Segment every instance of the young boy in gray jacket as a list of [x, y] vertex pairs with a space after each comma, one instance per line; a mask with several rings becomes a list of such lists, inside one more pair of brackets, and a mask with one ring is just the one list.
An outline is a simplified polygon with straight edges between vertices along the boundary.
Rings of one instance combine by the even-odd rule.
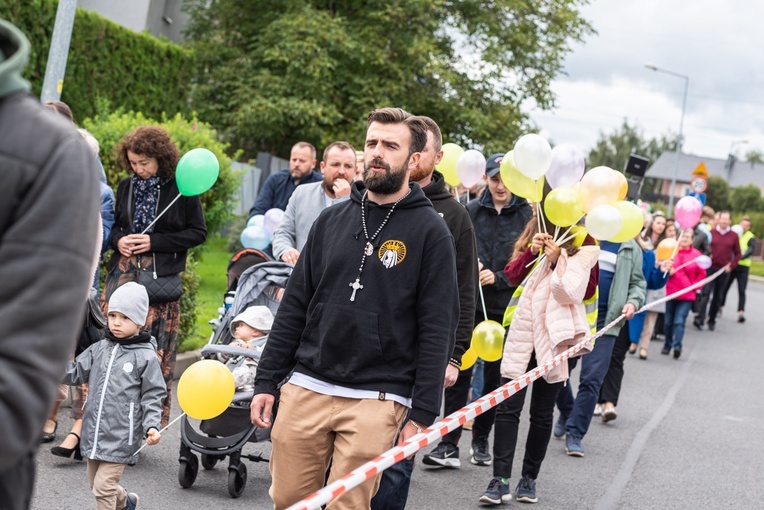
[[84, 408], [82, 435], [78, 440], [81, 452], [87, 459], [87, 471], [89, 482], [96, 499], [96, 510], [136, 509], [138, 496], [128, 492], [118, 484], [125, 467], [137, 463], [136, 453], [145, 434], [147, 444], [154, 445], [160, 441], [161, 403], [166, 394], [166, 387], [157, 356], [155, 339], [146, 331], [140, 329], [146, 322], [149, 305], [146, 289], [137, 283], [129, 282], [116, 289], [108, 302], [108, 329], [103, 340], [91, 346], [68, 365], [64, 383], [72, 385], [89, 383], [89, 395]]

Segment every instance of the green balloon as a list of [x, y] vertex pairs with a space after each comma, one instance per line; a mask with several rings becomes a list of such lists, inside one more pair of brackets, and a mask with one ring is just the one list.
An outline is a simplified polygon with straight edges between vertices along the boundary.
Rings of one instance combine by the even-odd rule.
[[211, 188], [215, 183], [219, 174], [219, 163], [216, 157], [210, 150], [203, 148], [197, 148], [191, 150], [182, 156], [177, 164], [175, 178], [180, 193], [185, 196], [194, 196], [202, 194]]

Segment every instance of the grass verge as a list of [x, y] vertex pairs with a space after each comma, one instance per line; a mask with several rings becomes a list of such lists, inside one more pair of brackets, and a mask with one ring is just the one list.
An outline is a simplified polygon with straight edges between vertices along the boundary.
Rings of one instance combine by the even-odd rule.
[[764, 260], [752, 260], [752, 265], [749, 273], [757, 276], [764, 277]]
[[186, 352], [200, 348], [207, 343], [212, 332], [212, 327], [207, 323], [210, 319], [218, 317], [218, 309], [222, 303], [227, 284], [226, 269], [231, 255], [227, 248], [227, 239], [217, 235], [209, 239], [202, 259], [199, 263], [197, 268], [200, 279], [200, 284], [197, 295], [197, 322], [194, 335], [184, 341], [179, 347], [179, 352]]

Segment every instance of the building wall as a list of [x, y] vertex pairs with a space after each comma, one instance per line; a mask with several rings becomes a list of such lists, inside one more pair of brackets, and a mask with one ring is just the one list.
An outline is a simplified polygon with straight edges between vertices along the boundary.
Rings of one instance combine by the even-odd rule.
[[151, 0], [130, 0], [129, 2], [110, 0], [78, 0], [78, 6], [85, 9], [93, 11], [119, 24], [137, 32], [145, 31]]
[[142, 32], [146, 30], [155, 37], [163, 36], [175, 43], [180, 43], [183, 39], [182, 31], [189, 19], [188, 15], [182, 11], [183, 0], [132, 0], [128, 1], [106, 0], [79, 0], [78, 5], [83, 8], [94, 11], [125, 27], [137, 32]]

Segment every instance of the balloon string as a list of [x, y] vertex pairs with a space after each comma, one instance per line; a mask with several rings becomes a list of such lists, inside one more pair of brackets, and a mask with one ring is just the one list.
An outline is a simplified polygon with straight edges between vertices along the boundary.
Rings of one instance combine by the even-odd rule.
[[[184, 412], [177, 417], [166, 426], [159, 431], [160, 434], [166, 430], [184, 416], [187, 414]], [[148, 443], [146, 443], [140, 447], [133, 455], [134, 456], [139, 454], [147, 445], [148, 447]]]
[[162, 215], [166, 213], [169, 208], [181, 197], [181, 196], [180, 192], [167, 207], [158, 215], [155, 218], [141, 233], [141, 235], [144, 235], [159, 219]]
[[[578, 220], [569, 226], [569, 228], [559, 237], [564, 238], [569, 234], [573, 227], [577, 225], [584, 216], [583, 214], [582, 216], [578, 218]], [[555, 241], [559, 246], [568, 240], [567, 238], [565, 241], [559, 242], [556, 239]], [[574, 234], [571, 238], [576, 236], [578, 234]]]
[[484, 296], [482, 288], [482, 285], [480, 281], [478, 281], [478, 288], [481, 300], [484, 317], [486, 321], [488, 320], [487, 313]]

